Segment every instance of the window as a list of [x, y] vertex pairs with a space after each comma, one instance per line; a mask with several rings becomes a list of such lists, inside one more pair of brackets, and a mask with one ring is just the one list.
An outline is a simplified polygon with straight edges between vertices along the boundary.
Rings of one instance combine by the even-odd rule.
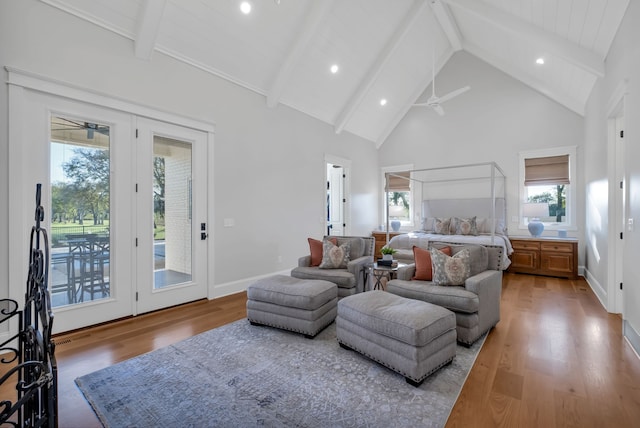
[[576, 230], [575, 211], [575, 203], [572, 190], [572, 183], [575, 187], [575, 147], [565, 147], [561, 148], [550, 149], [520, 153], [520, 205], [519, 210], [520, 216], [520, 228], [526, 228], [530, 220], [537, 218], [544, 224], [546, 230], [569, 229]]
[[383, 204], [382, 219], [386, 221], [386, 202], [388, 202], [389, 210], [389, 221], [400, 221], [402, 226], [414, 226], [412, 221], [414, 209], [412, 205], [413, 201], [412, 188], [412, 183], [410, 179], [410, 171], [413, 166], [406, 166], [383, 168], [383, 195], [387, 195], [388, 201], [382, 198]]

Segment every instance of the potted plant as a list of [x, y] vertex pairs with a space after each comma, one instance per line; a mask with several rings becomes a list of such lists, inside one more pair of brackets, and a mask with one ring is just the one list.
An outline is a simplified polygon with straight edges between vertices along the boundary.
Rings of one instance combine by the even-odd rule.
[[394, 255], [397, 251], [391, 247], [385, 246], [383, 247], [382, 247], [380, 251], [383, 256], [383, 260], [392, 260], [393, 258], [393, 253]]

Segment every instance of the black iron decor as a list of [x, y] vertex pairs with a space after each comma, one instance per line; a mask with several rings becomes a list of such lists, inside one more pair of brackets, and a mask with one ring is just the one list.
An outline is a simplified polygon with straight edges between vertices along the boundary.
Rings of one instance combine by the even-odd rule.
[[0, 379], [0, 392], [8, 389], [4, 383], [15, 382], [15, 401], [3, 398], [0, 402], [0, 426], [27, 427], [57, 427], [57, 366], [55, 358], [55, 344], [51, 337], [53, 318], [48, 284], [49, 262], [49, 249], [47, 231], [40, 226], [40, 222], [44, 220], [44, 210], [41, 204], [41, 184], [37, 184], [36, 195], [35, 226], [32, 227], [30, 238], [30, 255], [24, 307], [20, 311], [18, 302], [11, 299], [0, 299], [0, 326], [13, 318], [19, 318], [19, 331], [0, 345], [0, 363], [14, 365], [7, 370], [0, 370], [5, 373]]

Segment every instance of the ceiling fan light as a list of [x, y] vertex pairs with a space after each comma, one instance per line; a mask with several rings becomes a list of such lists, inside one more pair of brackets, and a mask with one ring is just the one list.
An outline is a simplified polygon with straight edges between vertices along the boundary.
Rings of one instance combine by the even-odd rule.
[[545, 63], [545, 61], [543, 57], [540, 57], [536, 59], [536, 64], [540, 65], [544, 65]]
[[240, 9], [243, 14], [245, 14], [245, 15], [250, 13], [252, 9], [252, 4], [246, 1], [245, 1], [240, 4]]

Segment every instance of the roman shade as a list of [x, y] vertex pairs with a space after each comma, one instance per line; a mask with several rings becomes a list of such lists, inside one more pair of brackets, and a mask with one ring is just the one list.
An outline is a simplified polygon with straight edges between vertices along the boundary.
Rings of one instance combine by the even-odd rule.
[[525, 159], [525, 186], [542, 185], [555, 185], [570, 184], [569, 177], [569, 155], [562, 155], [560, 156], [541, 157]]
[[387, 173], [386, 177], [387, 183], [386, 191], [391, 192], [410, 192], [410, 171], [404, 171], [402, 172], [395, 172]]

